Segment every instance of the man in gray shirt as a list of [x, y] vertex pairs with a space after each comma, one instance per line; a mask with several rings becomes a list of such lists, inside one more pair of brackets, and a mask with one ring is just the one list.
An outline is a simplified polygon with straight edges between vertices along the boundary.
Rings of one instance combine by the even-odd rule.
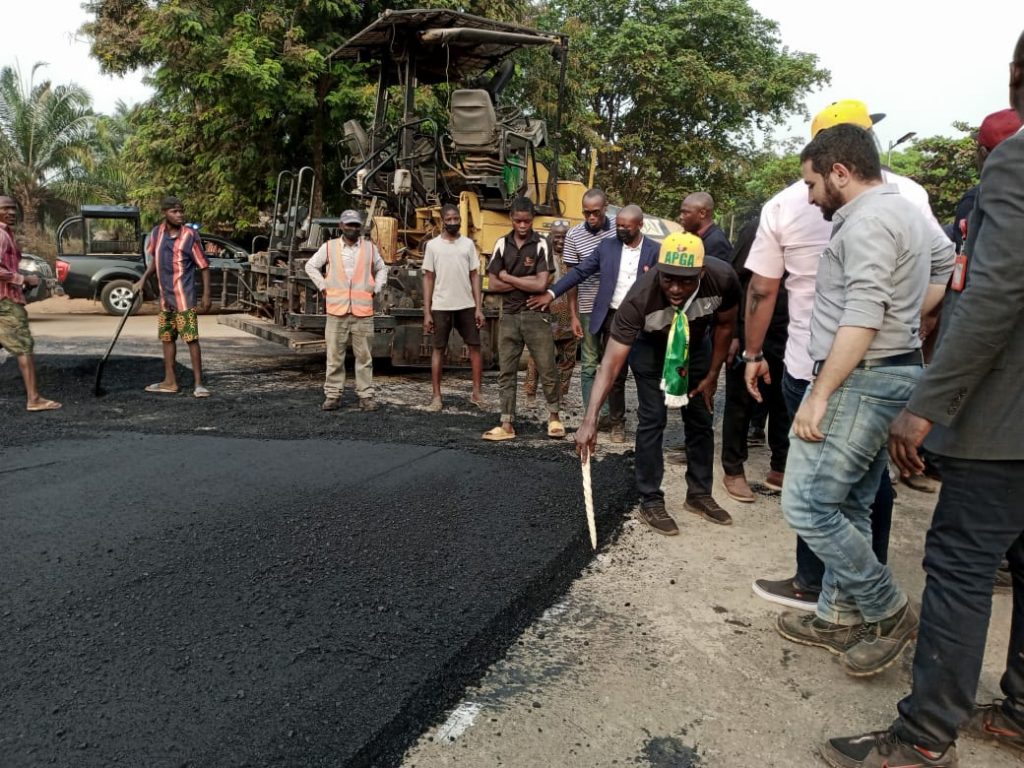
[[952, 251], [941, 244], [919, 210], [883, 180], [877, 149], [868, 131], [847, 123], [820, 132], [800, 155], [810, 200], [835, 225], [817, 272], [809, 349], [815, 378], [794, 418], [782, 502], [785, 519], [826, 565], [816, 613], [784, 612], [776, 625], [782, 636], [797, 643], [825, 648], [843, 657], [845, 671], [854, 676], [872, 676], [893, 663], [916, 633], [918, 616], [886, 565], [873, 553], [869, 507], [888, 464], [886, 449], [889, 425], [909, 399], [922, 372], [920, 317], [941, 299], [952, 264]]

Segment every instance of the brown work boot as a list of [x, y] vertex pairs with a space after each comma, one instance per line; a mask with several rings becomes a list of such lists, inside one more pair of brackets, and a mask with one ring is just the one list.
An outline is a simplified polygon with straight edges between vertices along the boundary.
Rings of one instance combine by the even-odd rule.
[[365, 411], [374, 411], [378, 409], [378, 406], [376, 402], [373, 397], [367, 397], [365, 398], [361, 398], [359, 402], [359, 406], [360, 410]]
[[730, 475], [727, 474], [723, 476], [723, 487], [729, 497], [736, 501], [747, 503], [751, 503], [755, 501], [755, 497], [746, 479], [744, 474]]
[[732, 519], [729, 513], [724, 509], [713, 499], [711, 495], [698, 495], [696, 496], [687, 496], [684, 506], [688, 510], [703, 517], [710, 522], [722, 525], [732, 525]]
[[617, 444], [624, 444], [626, 441], [624, 424], [620, 422], [612, 424], [610, 430], [610, 442]]
[[859, 642], [863, 634], [864, 623], [850, 626], [835, 624], [822, 620], [814, 614], [795, 611], [784, 611], [777, 619], [776, 628], [779, 634], [786, 639], [799, 644], [823, 648], [839, 657]]
[[772, 490], [781, 492], [783, 488], [784, 472], [775, 470], [770, 470], [765, 477], [765, 486]]
[[863, 638], [847, 652], [844, 661], [845, 671], [852, 676], [865, 677], [874, 675], [884, 670], [898, 659], [905, 648], [916, 637], [919, 621], [917, 612], [909, 602], [891, 618], [865, 625]]
[[321, 406], [321, 411], [332, 411], [340, 409], [341, 399], [338, 397], [326, 397]]
[[663, 499], [658, 499], [641, 504], [637, 510], [637, 517], [657, 532], [664, 535], [676, 535], [680, 532], [673, 518], [668, 514]]

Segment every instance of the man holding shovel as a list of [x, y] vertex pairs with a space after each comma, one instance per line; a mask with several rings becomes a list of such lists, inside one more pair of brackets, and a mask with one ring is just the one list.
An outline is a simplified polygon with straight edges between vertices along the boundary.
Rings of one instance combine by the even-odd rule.
[[194, 377], [194, 396], [198, 398], [210, 397], [210, 392], [202, 383], [202, 361], [199, 343], [196, 280], [196, 272], [202, 276], [202, 299], [198, 306], [205, 314], [211, 307], [209, 266], [198, 233], [190, 227], [184, 226], [184, 209], [180, 198], [166, 195], [160, 203], [165, 219], [153, 229], [146, 246], [148, 266], [142, 278], [134, 284], [133, 291], [139, 294], [150, 275], [156, 273], [158, 277], [160, 301], [160, 311], [158, 321], [158, 336], [163, 345], [164, 379], [146, 387], [146, 392], [175, 394], [179, 391], [175, 370], [177, 338], [182, 338], [188, 346]]

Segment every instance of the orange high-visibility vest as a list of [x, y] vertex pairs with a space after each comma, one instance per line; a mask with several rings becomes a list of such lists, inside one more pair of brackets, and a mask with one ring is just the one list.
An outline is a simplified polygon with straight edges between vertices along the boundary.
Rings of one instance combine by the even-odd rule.
[[328, 267], [325, 277], [326, 310], [329, 315], [342, 316], [351, 314], [357, 317], [373, 317], [373, 299], [375, 282], [373, 276], [373, 244], [363, 237], [360, 243], [351, 279], [344, 270], [341, 239], [333, 239], [326, 242]]

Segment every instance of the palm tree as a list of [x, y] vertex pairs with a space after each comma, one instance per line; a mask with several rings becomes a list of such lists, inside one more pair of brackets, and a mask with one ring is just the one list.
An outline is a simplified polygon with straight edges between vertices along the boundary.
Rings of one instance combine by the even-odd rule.
[[19, 68], [5, 67], [0, 71], [0, 183], [18, 199], [22, 207], [25, 227], [38, 232], [39, 216], [45, 206], [61, 200], [60, 186], [74, 178], [79, 169], [89, 165], [96, 129], [96, 120], [88, 93], [76, 84], [54, 85], [48, 80], [35, 84], [35, 73], [46, 64], [35, 63], [26, 82]]

